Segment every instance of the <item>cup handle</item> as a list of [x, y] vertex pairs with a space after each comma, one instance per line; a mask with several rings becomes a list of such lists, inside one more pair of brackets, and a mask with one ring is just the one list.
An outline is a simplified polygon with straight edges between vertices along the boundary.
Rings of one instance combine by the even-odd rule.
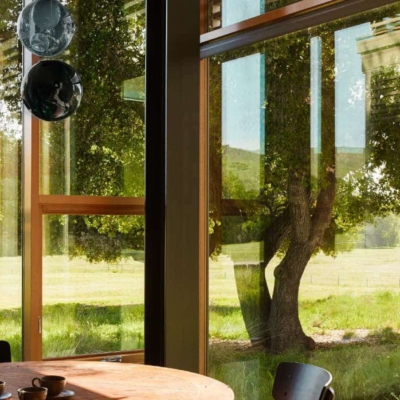
[[[32, 386], [36, 387], [40, 387], [40, 379], [37, 377], [36, 377], [32, 379]], [[39, 383], [37, 386], [35, 383], [36, 379]]]

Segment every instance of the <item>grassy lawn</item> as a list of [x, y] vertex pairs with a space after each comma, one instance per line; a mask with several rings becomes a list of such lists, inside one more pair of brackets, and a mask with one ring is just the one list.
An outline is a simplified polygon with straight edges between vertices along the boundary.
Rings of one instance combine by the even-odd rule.
[[[283, 359], [308, 362], [328, 368], [334, 376], [334, 388], [339, 399], [396, 399], [391, 394], [400, 395], [400, 257], [400, 249], [357, 249], [350, 253], [340, 254], [335, 258], [318, 255], [311, 260], [302, 280], [300, 295], [300, 318], [306, 333], [312, 335], [328, 335], [334, 331], [341, 331], [344, 338], [353, 338], [360, 329], [366, 330], [370, 340], [360, 343], [324, 347], [310, 354], [291, 353], [279, 356], [272, 356], [243, 345], [249, 342], [241, 313], [234, 276], [234, 264], [253, 263], [259, 261], [260, 243], [223, 246], [223, 253], [215, 260], [210, 261], [210, 368], [210, 374], [232, 386], [238, 399], [269, 399], [276, 365]], [[43, 332], [44, 354], [49, 357], [143, 348], [143, 330], [144, 262], [127, 258], [119, 265], [91, 264], [82, 259], [69, 260], [66, 256], [45, 257], [43, 279]], [[0, 336], [12, 342], [14, 360], [21, 359], [21, 258], [0, 258], [0, 267], [3, 279], [7, 281], [0, 304]], [[279, 263], [277, 257], [265, 273], [269, 287], [273, 286], [273, 267]], [[241, 344], [232, 350], [227, 344], [236, 342]]]
[[[271, 399], [274, 372], [279, 362], [284, 360], [306, 362], [321, 366], [331, 371], [334, 377], [333, 386], [339, 400], [394, 399], [400, 395], [400, 283], [400, 249], [356, 249], [349, 253], [338, 254], [336, 259], [319, 254], [311, 260], [303, 277], [300, 292], [300, 318], [305, 331], [310, 335], [326, 335], [339, 331], [343, 338], [353, 338], [360, 329], [367, 330], [367, 341], [360, 343], [331, 346], [308, 354], [291, 353], [278, 356], [272, 356], [261, 351], [254, 351], [243, 345], [249, 342], [240, 309], [234, 276], [234, 264], [249, 264], [259, 262], [261, 250], [259, 243], [249, 243], [242, 245], [223, 245], [223, 254], [210, 264], [210, 334], [211, 342], [209, 358], [211, 375], [227, 383], [234, 389], [237, 400]], [[273, 270], [280, 260], [275, 258], [265, 273], [269, 288], [273, 289]], [[237, 348], [226, 345], [238, 340]]]
[[231, 386], [235, 393], [235, 399], [248, 400], [267, 400], [271, 399], [272, 388], [275, 370], [280, 361], [291, 361], [308, 363], [320, 366], [329, 370], [333, 376], [332, 386], [335, 391], [337, 399], [346, 400], [384, 400], [395, 399], [394, 395], [400, 395], [400, 348], [398, 338], [396, 343], [377, 343], [372, 346], [359, 344], [353, 345], [337, 346], [331, 349], [317, 351], [310, 354], [298, 353], [293, 352], [277, 356], [273, 356], [260, 352], [242, 352], [228, 351], [217, 346], [211, 347], [210, 356], [214, 361], [210, 369], [210, 374]]
[[[82, 259], [70, 259], [66, 256], [50, 256], [43, 259], [43, 312], [42, 316], [43, 338], [43, 357], [60, 357], [69, 355], [140, 349], [144, 347], [143, 339], [144, 321], [144, 262], [127, 258], [117, 265], [91, 264]], [[21, 258], [5, 258], [0, 258], [0, 268], [3, 279], [8, 284], [4, 287], [0, 307], [0, 337], [11, 341], [12, 353], [15, 360], [21, 360], [21, 284], [22, 280], [21, 265]]]

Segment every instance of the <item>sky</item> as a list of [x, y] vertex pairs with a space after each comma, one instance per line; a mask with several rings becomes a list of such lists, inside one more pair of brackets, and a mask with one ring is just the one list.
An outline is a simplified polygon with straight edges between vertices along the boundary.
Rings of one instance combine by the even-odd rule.
[[[255, 152], [263, 152], [265, 132], [264, 119], [266, 110], [263, 106], [265, 94], [265, 70], [264, 55], [259, 53], [222, 63], [222, 143], [229, 146]], [[365, 77], [362, 71], [361, 57], [357, 52], [357, 38], [369, 35], [373, 32], [368, 22], [357, 26], [340, 30], [335, 32], [335, 131], [336, 147], [360, 149], [365, 147], [366, 114], [365, 109]], [[311, 110], [310, 131], [312, 148], [318, 148], [320, 141], [320, 129], [321, 117], [320, 108], [321, 62], [320, 45], [324, 46], [319, 38], [311, 38], [311, 58], [310, 62], [311, 76]]]

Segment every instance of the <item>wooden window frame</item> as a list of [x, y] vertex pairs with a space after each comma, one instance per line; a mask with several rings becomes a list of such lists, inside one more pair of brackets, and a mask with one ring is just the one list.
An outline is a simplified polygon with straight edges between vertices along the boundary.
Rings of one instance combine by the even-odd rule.
[[[145, 215], [145, 202], [144, 197], [116, 197], [57, 195], [40, 195], [40, 122], [25, 109], [23, 113], [23, 182], [22, 186], [23, 204], [23, 297], [22, 301], [23, 309], [22, 329], [23, 333], [23, 361], [42, 361], [42, 339], [41, 326], [43, 299], [42, 295], [43, 281], [43, 216], [52, 214], [71, 215]], [[132, 360], [143, 363], [144, 357], [142, 349], [141, 351], [133, 351], [106, 353], [100, 355], [90, 354], [77, 357], [84, 359], [100, 359], [111, 354], [121, 355], [126, 360]], [[33, 56], [24, 49], [24, 70], [27, 71], [32, 65], [38, 61], [38, 57]]]
[[[146, 57], [146, 73], [153, 79], [146, 79], [146, 136], [146, 205], [143, 199], [137, 198], [39, 195], [40, 145], [39, 122], [27, 112], [23, 113], [23, 335], [23, 360], [42, 360], [42, 338], [39, 328], [42, 309], [42, 220], [44, 214], [110, 214], [119, 213], [135, 215], [145, 215], [146, 225], [145, 260], [146, 265], [145, 296], [145, 362], [197, 372], [205, 373], [207, 337], [206, 328], [206, 254], [208, 225], [207, 221], [206, 186], [207, 147], [199, 129], [199, 93], [200, 89], [199, 42], [199, 3], [182, 0], [169, 0], [167, 9], [165, 0], [158, 2], [148, 2], [146, 11], [147, 25], [147, 49], [153, 49]], [[24, 49], [24, 71], [28, 70], [37, 59]], [[84, 355], [86, 360], [94, 355]]]

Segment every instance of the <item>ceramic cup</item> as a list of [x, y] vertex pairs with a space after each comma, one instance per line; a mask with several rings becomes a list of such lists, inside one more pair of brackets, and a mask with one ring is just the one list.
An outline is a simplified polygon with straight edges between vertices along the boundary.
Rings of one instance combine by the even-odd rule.
[[18, 398], [21, 400], [46, 400], [48, 390], [44, 387], [26, 387], [18, 389]]
[[5, 383], [4, 381], [0, 381], [0, 396], [2, 396], [4, 394], [5, 390]]
[[[44, 387], [48, 389], [48, 396], [51, 397], [57, 396], [59, 394], [63, 391], [66, 385], [66, 378], [62, 376], [51, 375], [47, 375], [40, 378], [36, 377], [32, 379], [32, 386], [40, 387]], [[35, 383], [38, 382], [38, 384]]]

